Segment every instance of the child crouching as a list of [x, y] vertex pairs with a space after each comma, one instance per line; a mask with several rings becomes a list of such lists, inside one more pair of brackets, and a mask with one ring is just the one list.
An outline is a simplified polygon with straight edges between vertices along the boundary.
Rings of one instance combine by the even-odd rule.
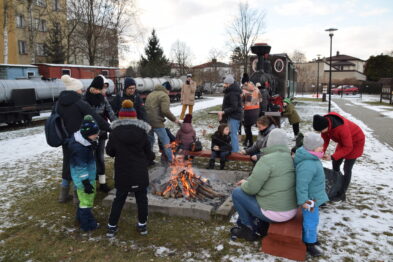
[[319, 219], [319, 206], [328, 201], [328, 197], [325, 191], [325, 177], [323, 167], [320, 159], [324, 156], [323, 147], [324, 142], [320, 135], [312, 132], [309, 132], [305, 134], [303, 141], [303, 146], [296, 150], [295, 156], [296, 176], [296, 184], [297, 204], [302, 206], [303, 222], [303, 241], [306, 243], [307, 251], [311, 256], [322, 256], [322, 251], [317, 248], [317, 230]]
[[225, 167], [225, 164], [227, 156], [229, 156], [232, 150], [231, 142], [231, 138], [229, 135], [229, 128], [227, 124], [220, 124], [217, 131], [213, 134], [212, 139], [211, 148], [212, 154], [211, 152], [211, 157], [209, 161], [208, 169], [214, 169], [215, 162], [215, 158], [219, 157], [220, 159], [220, 168], [222, 171]]
[[137, 114], [134, 108], [132, 100], [124, 100], [119, 115], [119, 119], [114, 121], [111, 125], [112, 130], [106, 148], [106, 153], [110, 156], [115, 158], [114, 168], [115, 170], [115, 181], [116, 195], [112, 205], [108, 223], [107, 233], [107, 237], [114, 237], [118, 229], [117, 225], [120, 217], [121, 212], [129, 192], [134, 192], [137, 206], [138, 216], [138, 221], [136, 224], [136, 230], [142, 235], [147, 235], [148, 200], [147, 195], [147, 188], [149, 184], [148, 169], [148, 165], [154, 160], [155, 156], [151, 149], [148, 137], [148, 133], [151, 129], [150, 125], [143, 121], [137, 119]]
[[77, 188], [77, 193], [79, 201], [79, 205], [77, 209], [77, 219], [80, 224], [80, 228], [85, 232], [97, 229], [99, 226], [92, 212], [93, 205], [96, 191], [96, 166], [94, 154], [94, 151], [97, 144], [99, 129], [92, 116], [86, 115], [82, 123], [80, 130], [75, 133], [68, 141], [68, 147], [70, 151], [70, 169], [73, 182]]

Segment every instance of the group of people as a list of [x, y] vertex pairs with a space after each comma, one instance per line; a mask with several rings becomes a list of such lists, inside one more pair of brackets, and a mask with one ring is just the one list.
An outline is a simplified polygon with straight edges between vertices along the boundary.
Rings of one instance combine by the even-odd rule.
[[[346, 200], [346, 192], [350, 183], [352, 171], [356, 159], [362, 155], [365, 141], [364, 134], [357, 125], [336, 113], [330, 113], [324, 116], [315, 115], [313, 119], [313, 129], [321, 134], [310, 132], [305, 134], [302, 147], [297, 148], [293, 156], [288, 146], [288, 137], [274, 117], [260, 115], [264, 95], [248, 80], [243, 83], [243, 91], [236, 83], [232, 76], [228, 75], [224, 81], [224, 95], [222, 111], [218, 113], [220, 124], [217, 131], [212, 135], [211, 152], [208, 168], [214, 168], [215, 158], [220, 158], [220, 168], [224, 169], [227, 156], [232, 152], [238, 152], [250, 155], [255, 164], [251, 175], [245, 180], [241, 180], [232, 194], [234, 206], [239, 215], [238, 226], [231, 229], [232, 237], [253, 240], [267, 233], [268, 223], [288, 221], [296, 215], [298, 206], [302, 206], [303, 220], [303, 239], [311, 255], [320, 255], [318, 248], [317, 229], [319, 217], [319, 207], [329, 199], [325, 191], [325, 175], [320, 159], [332, 160], [334, 170], [338, 172], [344, 161], [344, 175], [337, 194], [331, 201]], [[166, 163], [170, 164], [173, 159], [173, 153], [170, 145], [171, 135], [164, 123], [166, 118], [181, 126], [174, 139], [178, 142], [181, 150], [185, 155], [197, 138], [192, 125], [192, 113], [196, 86], [191, 75], [187, 75], [187, 80], [182, 89], [182, 112], [180, 116], [181, 121], [171, 112], [169, 94], [171, 87], [169, 81], [159, 85], [143, 100], [136, 91], [136, 82], [131, 78], [125, 78], [123, 94], [118, 94], [110, 104], [105, 96], [108, 82], [104, 76], [97, 76], [82, 96], [82, 82], [66, 75], [61, 77], [67, 89], [61, 93], [56, 106], [68, 133], [72, 134], [63, 146], [63, 163], [62, 180], [59, 201], [66, 202], [72, 198], [69, 194], [72, 181], [74, 185], [74, 200], [78, 204], [76, 216], [82, 230], [91, 231], [99, 226], [91, 211], [95, 195], [97, 189], [107, 193], [110, 189], [106, 184], [104, 152], [115, 159], [114, 165], [116, 196], [112, 204], [107, 229], [107, 237], [114, 237], [118, 229], [118, 223], [123, 206], [129, 192], [133, 192], [136, 199], [138, 214], [136, 229], [140, 234], [147, 234], [148, 201], [147, 197], [148, 177], [148, 166], [154, 161], [155, 155], [152, 149], [157, 135]], [[239, 149], [237, 132], [242, 119], [244, 119], [247, 147], [243, 150]], [[296, 112], [290, 100], [284, 100], [287, 114], [292, 115]], [[336, 141], [337, 146], [334, 154], [330, 155], [326, 153], [330, 140]], [[257, 141], [253, 143], [251, 127], [256, 124], [259, 131]], [[297, 116], [292, 122], [294, 132], [298, 134], [300, 118]]]
[[[168, 131], [164, 126], [165, 117], [176, 123], [181, 123], [170, 110], [170, 102], [169, 93], [171, 89], [171, 83], [167, 82], [157, 86], [146, 98], [145, 103], [136, 90], [136, 81], [131, 78], [125, 78], [123, 92], [109, 102], [106, 95], [109, 84], [108, 80], [102, 75], [95, 77], [83, 95], [83, 86], [80, 80], [65, 75], [61, 78], [67, 90], [60, 93], [59, 99], [54, 108], [61, 117], [65, 129], [70, 136], [62, 146], [63, 156], [62, 183], [58, 202], [65, 203], [72, 199], [77, 206], [76, 217], [83, 231], [95, 230], [99, 225], [93, 216], [92, 209], [95, 196], [97, 190], [107, 193], [110, 189], [106, 182], [104, 154], [115, 158], [114, 166], [116, 195], [112, 205], [108, 223], [108, 237], [116, 235], [118, 221], [128, 193], [133, 192], [135, 196], [138, 209], [138, 221], [135, 227], [140, 234], [147, 234], [147, 221], [148, 211], [147, 188], [149, 184], [148, 173], [148, 166], [154, 163], [155, 155], [152, 151], [156, 133], [167, 163], [172, 162], [172, 155]], [[181, 118], [185, 120], [177, 135], [183, 149], [187, 151], [191, 142], [195, 140], [195, 132], [192, 127], [191, 122], [196, 85], [189, 73], [186, 82], [182, 88], [181, 96], [183, 107]], [[184, 115], [188, 106], [189, 114]], [[74, 194], [70, 195], [71, 187]]]

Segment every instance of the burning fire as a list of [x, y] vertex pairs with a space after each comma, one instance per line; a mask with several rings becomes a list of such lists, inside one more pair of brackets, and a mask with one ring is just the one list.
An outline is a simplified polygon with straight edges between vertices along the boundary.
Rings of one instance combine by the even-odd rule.
[[[171, 176], [168, 182], [163, 185], [164, 191], [155, 193], [166, 198], [182, 198], [184, 197], [189, 200], [192, 199], [198, 199], [203, 200], [207, 198], [213, 198], [218, 197], [222, 195], [213, 190], [208, 179], [196, 175], [193, 170], [191, 162], [184, 159], [184, 155], [178, 154], [173, 158], [174, 160], [171, 166]], [[177, 147], [172, 143], [171, 148], [173, 149]]]

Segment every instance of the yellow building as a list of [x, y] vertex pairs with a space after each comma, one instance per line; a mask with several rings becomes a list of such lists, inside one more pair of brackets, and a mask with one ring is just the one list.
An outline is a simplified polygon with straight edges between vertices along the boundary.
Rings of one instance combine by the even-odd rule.
[[[50, 62], [45, 54], [44, 44], [47, 40], [49, 33], [49, 29], [55, 25], [66, 26], [67, 21], [66, 16], [66, 0], [0, 0], [0, 9], [1, 13], [0, 26], [1, 30], [0, 39], [0, 63], [17, 64], [28, 64]], [[6, 50], [7, 40], [8, 38], [8, 56]]]

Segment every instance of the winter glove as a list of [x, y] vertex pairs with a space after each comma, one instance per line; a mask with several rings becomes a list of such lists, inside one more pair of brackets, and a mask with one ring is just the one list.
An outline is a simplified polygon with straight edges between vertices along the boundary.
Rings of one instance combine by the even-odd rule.
[[84, 187], [84, 192], [88, 194], [92, 194], [94, 192], [94, 188], [93, 187], [88, 179], [84, 180], [83, 179], [82, 183]]

